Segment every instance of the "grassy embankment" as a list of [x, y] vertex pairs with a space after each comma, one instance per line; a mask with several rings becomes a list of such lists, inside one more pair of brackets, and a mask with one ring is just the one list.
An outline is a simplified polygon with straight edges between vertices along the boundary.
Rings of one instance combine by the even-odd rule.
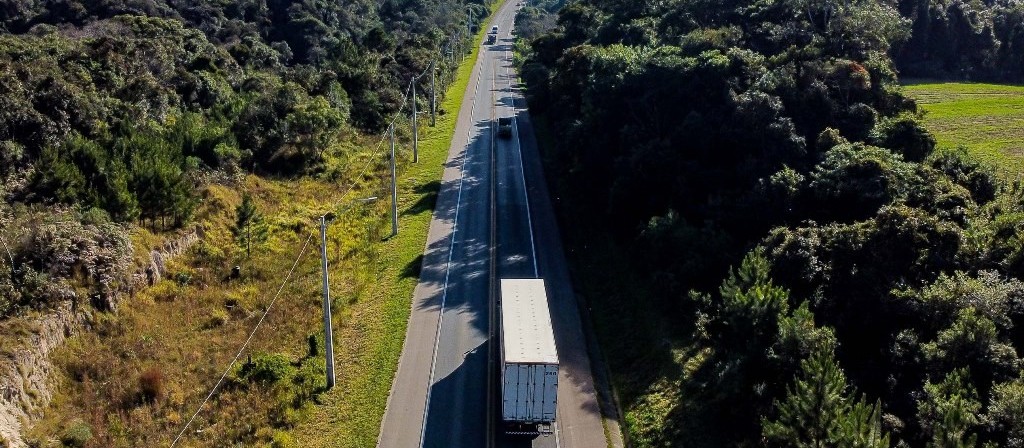
[[[237, 382], [237, 366], [222, 389], [197, 417], [182, 446], [222, 446], [232, 440], [274, 441], [275, 446], [373, 447], [402, 346], [413, 290], [444, 163], [478, 47], [474, 46], [441, 104], [437, 127], [421, 126], [420, 164], [403, 164], [400, 173], [400, 235], [389, 239], [386, 169], [376, 169], [369, 175], [359, 176], [362, 166], [386, 166], [374, 160], [377, 138], [352, 137], [337, 148], [325, 174], [295, 181], [247, 176], [236, 186], [207, 186], [194, 225], [202, 230], [202, 241], [170, 265], [168, 279], [124, 302], [118, 315], [95, 315], [93, 331], [74, 337], [55, 354], [54, 398], [43, 419], [27, 432], [30, 440], [43, 441], [89, 430], [89, 446], [166, 446], [188, 420], [266, 309], [307, 238], [316, 232], [315, 218], [335, 205], [374, 194], [382, 199], [375, 204], [353, 208], [332, 225], [328, 238], [336, 345], [337, 387], [319, 397], [320, 406], [279, 404], [293, 398], [292, 385]], [[323, 357], [307, 357], [310, 335], [322, 335], [318, 242], [314, 237], [246, 353], [258, 359], [263, 354], [281, 354], [294, 365], [294, 370], [319, 372]], [[242, 190], [252, 193], [270, 228], [270, 240], [247, 258], [233, 241], [230, 230]], [[162, 239], [137, 229], [134, 240], [140, 253], [146, 253]], [[242, 266], [241, 279], [226, 281], [226, 277], [235, 263]], [[410, 147], [402, 144], [400, 157], [408, 160]], [[345, 187], [354, 180], [357, 185], [347, 196]], [[402, 129], [402, 141], [408, 142], [408, 129]]]
[[[347, 378], [339, 380], [339, 387], [324, 397], [324, 406], [318, 408], [315, 416], [297, 429], [296, 434], [302, 446], [368, 447], [375, 445], [388, 396], [403, 345], [413, 291], [418, 281], [419, 269], [441, 176], [453, 136], [459, 111], [480, 49], [479, 45], [486, 27], [482, 27], [473, 41], [472, 51], [458, 70], [457, 77], [439, 108], [449, 113], [439, 116], [436, 127], [424, 131], [420, 141], [420, 164], [411, 167], [407, 175], [411, 184], [419, 185], [404, 195], [417, 200], [403, 207], [402, 233], [392, 241], [386, 242], [381, 249], [382, 265], [375, 287], [374, 295], [387, 302], [371, 312], [380, 314], [373, 319], [384, 319], [374, 329], [380, 337], [364, 339], [373, 344], [362, 347], [344, 347], [335, 355], [339, 360], [349, 356], [360, 356], [368, 363], [339, 368]], [[347, 325], [341, 332], [341, 341], [353, 339], [364, 329]], [[504, 1], [499, 0], [492, 6], [491, 18]]]
[[1016, 179], [1024, 170], [1024, 86], [963, 83], [908, 82], [905, 89], [910, 96], [916, 99], [925, 112], [924, 124], [935, 136], [939, 146], [943, 148], [955, 148], [961, 145], [965, 146], [970, 154], [998, 169], [1006, 176]]

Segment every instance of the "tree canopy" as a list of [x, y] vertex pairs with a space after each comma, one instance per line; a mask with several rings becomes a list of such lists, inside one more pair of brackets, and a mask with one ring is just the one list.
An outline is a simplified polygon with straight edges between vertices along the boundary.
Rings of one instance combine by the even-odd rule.
[[[944, 52], [926, 51], [927, 64], [946, 55], [995, 77], [1012, 70], [1005, 38], [987, 54], [965, 36], [984, 40], [986, 25], [1019, 8], [1016, 2], [904, 2], [806, 0], [650, 1], [577, 0], [564, 6], [553, 29], [527, 41], [521, 63], [532, 109], [564, 138], [550, 150], [548, 168], [576, 221], [599, 223], [626, 251], [634, 278], [658, 285], [636, 305], [666, 320], [667, 334], [697, 349], [660, 431], [640, 436], [640, 446], [885, 446], [1017, 445], [1019, 420], [1008, 416], [1021, 378], [1024, 312], [1021, 292], [1024, 196], [1020, 185], [1007, 183], [956, 148], [940, 148], [920, 122], [917, 105], [900, 91], [896, 69], [914, 64], [925, 37]], [[908, 13], [910, 3], [946, 10], [945, 25], [973, 27], [960, 33], [921, 28], [921, 17]], [[948, 11], [966, 13], [969, 24]]]
[[[202, 172], [243, 170], [280, 175], [295, 175], [319, 170], [329, 149], [361, 132], [379, 132], [389, 115], [401, 108], [408, 80], [425, 69], [444, 44], [465, 28], [468, 12], [483, 17], [484, 3], [449, 0], [422, 2], [395, 0], [298, 1], [254, 0], [233, 2], [146, 0], [12, 2], [0, 9], [0, 160], [7, 201], [57, 203], [103, 208], [119, 222], [141, 219], [168, 225], [186, 222], [194, 205], [193, 192]], [[455, 65], [446, 61], [439, 68], [447, 74]]]

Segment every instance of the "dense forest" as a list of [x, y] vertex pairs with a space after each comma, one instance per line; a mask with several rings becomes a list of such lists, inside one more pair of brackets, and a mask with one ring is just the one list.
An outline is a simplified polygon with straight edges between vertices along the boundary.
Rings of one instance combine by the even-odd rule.
[[[467, 16], [485, 17], [487, 10], [483, 2], [387, 0], [305, 1], [251, 0], [232, 2], [192, 0], [15, 1], [0, 4], [0, 223], [8, 268], [0, 270], [0, 314], [4, 316], [74, 297], [70, 278], [85, 286], [94, 302], [110, 304], [110, 296], [125, 285], [120, 282], [131, 248], [126, 238], [126, 224], [136, 223], [158, 230], [185, 226], [197, 206], [196, 187], [208, 182], [228, 182], [247, 172], [274, 176], [333, 175], [324, 163], [358, 147], [360, 135], [379, 132], [401, 106], [411, 77], [424, 71], [445, 46], [465, 45]], [[440, 68], [443, 79], [453, 71], [455, 59], [445, 58]]]
[[[936, 148], [935, 140], [919, 123], [918, 106], [899, 89], [896, 67], [917, 68], [917, 75], [1016, 77], [1020, 58], [1015, 56], [1021, 6], [1016, 2], [825, 0], [693, 0], [649, 1], [577, 0], [561, 9], [554, 29], [530, 41], [522, 68], [531, 107], [561, 138], [547, 152], [549, 177], [556, 181], [565, 218], [599, 227], [627, 261], [631, 288], [646, 292], [615, 309], [646, 308], [652, 321], [620, 323], [610, 344], [612, 371], [626, 371], [631, 395], [624, 397], [628, 433], [636, 446], [871, 446], [1024, 446], [1024, 281], [1024, 186], [1003, 181], [960, 149]], [[668, 381], [666, 399], [643, 397], [644, 391]], [[665, 416], [642, 421], [655, 408]], [[594, 313], [633, 313], [594, 308]]]
[[898, 5], [899, 12], [912, 21], [910, 38], [894, 46], [892, 53], [902, 76], [947, 79], [987, 80], [1019, 83], [1024, 82], [1024, 4], [1014, 0], [899, 0]]

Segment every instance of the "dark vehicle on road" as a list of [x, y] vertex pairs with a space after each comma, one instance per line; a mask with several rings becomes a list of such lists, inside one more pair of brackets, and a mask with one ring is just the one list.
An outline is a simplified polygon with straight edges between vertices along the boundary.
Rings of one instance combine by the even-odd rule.
[[489, 34], [486, 39], [485, 43], [489, 45], [492, 44], [496, 43], [496, 35], [492, 34]]
[[502, 117], [498, 119], [498, 129], [497, 133], [499, 137], [504, 138], [510, 138], [512, 135], [512, 129], [513, 121], [511, 117]]

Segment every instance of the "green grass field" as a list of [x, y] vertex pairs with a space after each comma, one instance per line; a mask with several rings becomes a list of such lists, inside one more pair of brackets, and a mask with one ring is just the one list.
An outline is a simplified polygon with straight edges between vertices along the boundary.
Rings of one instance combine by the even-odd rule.
[[1024, 172], [1024, 86], [962, 83], [909, 82], [905, 87], [906, 93], [916, 99], [925, 112], [924, 124], [934, 134], [940, 148], [955, 148], [962, 145], [975, 157], [995, 167], [1007, 177], [1015, 178]]

